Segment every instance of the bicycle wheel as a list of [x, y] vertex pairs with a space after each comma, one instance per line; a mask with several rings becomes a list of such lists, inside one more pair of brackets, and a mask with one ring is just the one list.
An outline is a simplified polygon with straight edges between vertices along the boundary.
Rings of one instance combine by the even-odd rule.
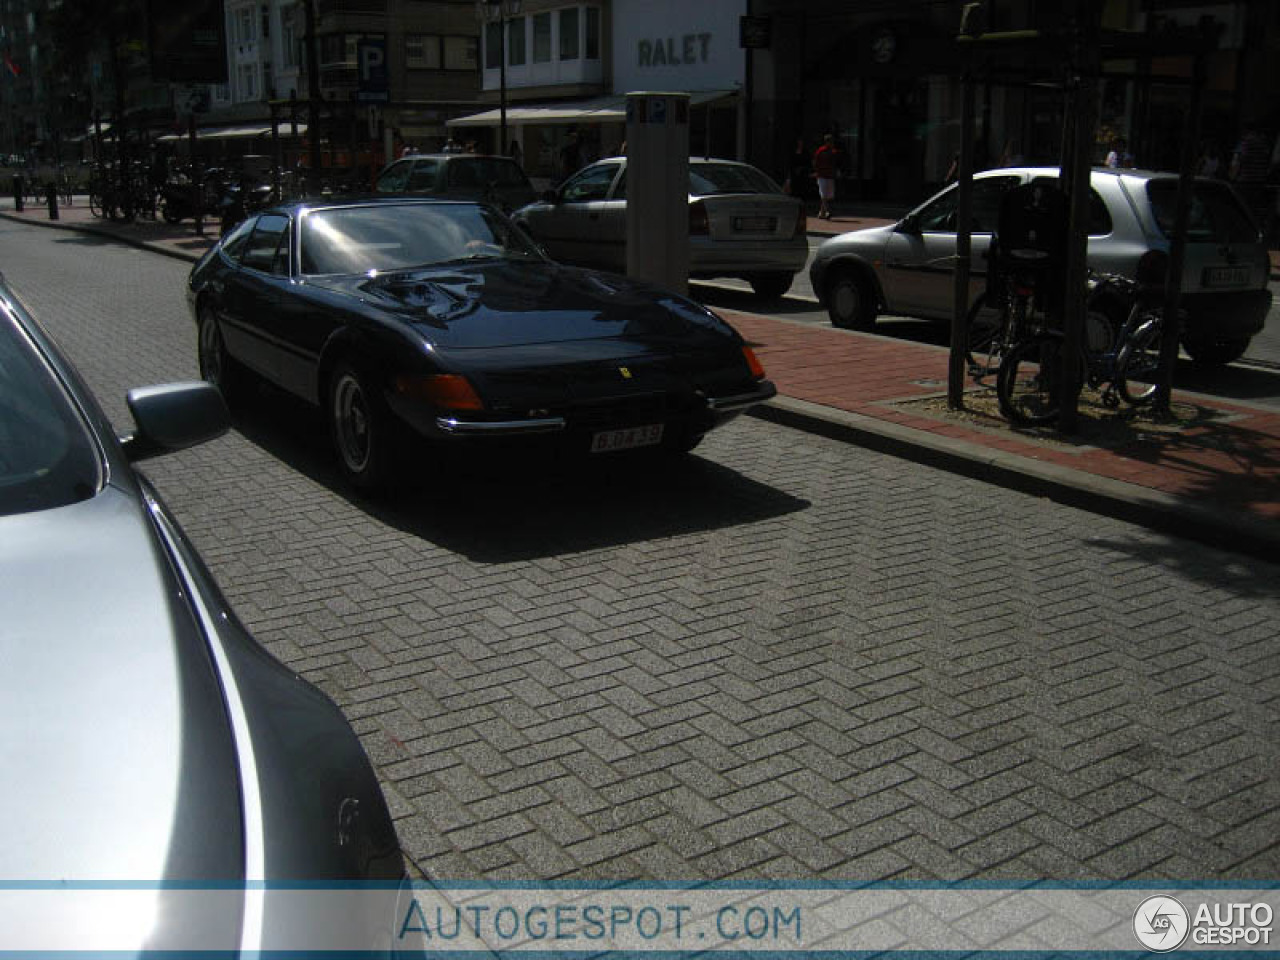
[[1116, 364], [1115, 387], [1122, 398], [1131, 405], [1139, 406], [1150, 402], [1157, 392], [1159, 363], [1162, 341], [1162, 325], [1160, 315], [1153, 313], [1147, 313], [1134, 320], [1134, 330], [1118, 353]]
[[1005, 356], [1000, 365], [997, 378], [997, 397], [1001, 411], [1010, 422], [1016, 425], [1034, 425], [1049, 422], [1058, 415], [1062, 392], [1061, 378], [1061, 340], [1053, 337], [1038, 337], [1018, 344]]
[[998, 366], [1005, 338], [1009, 328], [1008, 321], [1007, 303], [1003, 297], [995, 298], [983, 294], [972, 306], [966, 319], [966, 360], [970, 374], [976, 378], [985, 376]]
[[89, 205], [91, 214], [95, 217], [99, 218], [103, 218], [105, 213], [103, 203], [103, 198], [101, 192], [95, 187], [91, 187], [89, 193]]

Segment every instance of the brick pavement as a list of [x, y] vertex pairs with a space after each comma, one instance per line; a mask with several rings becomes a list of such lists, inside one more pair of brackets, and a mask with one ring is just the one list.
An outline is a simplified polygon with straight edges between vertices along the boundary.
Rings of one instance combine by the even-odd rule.
[[[1280, 569], [756, 419], [743, 419], [710, 438], [684, 471], [658, 477], [608, 465], [581, 475], [545, 466], [514, 479], [477, 470], [380, 506], [349, 499], [337, 482], [315, 417], [266, 395], [254, 417], [217, 442], [147, 463], [151, 475], [250, 628], [271, 652], [329, 692], [356, 726], [384, 784], [406, 852], [427, 876], [458, 879], [715, 878], [1274, 878], [1280, 868], [1280, 660], [1276, 656]], [[181, 298], [182, 265], [77, 238], [55, 240], [95, 254], [50, 260], [41, 234], [0, 232], [5, 273], [68, 351], [117, 419], [127, 385], [195, 375], [193, 335]]]

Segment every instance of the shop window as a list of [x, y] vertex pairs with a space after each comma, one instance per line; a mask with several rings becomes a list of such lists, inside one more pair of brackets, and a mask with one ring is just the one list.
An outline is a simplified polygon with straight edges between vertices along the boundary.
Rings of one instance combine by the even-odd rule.
[[551, 28], [551, 15], [548, 11], [533, 16], [533, 62], [538, 63], [550, 62], [552, 45]]
[[508, 23], [508, 66], [522, 66], [526, 64], [526, 17], [512, 18]]
[[405, 39], [405, 61], [407, 67], [412, 68], [439, 69], [441, 65], [440, 46], [440, 38], [435, 35], [407, 35]]
[[497, 69], [501, 67], [502, 45], [501, 23], [491, 22], [485, 24], [485, 69]]
[[600, 12], [598, 7], [587, 7], [585, 11], [585, 25], [586, 29], [585, 44], [585, 60], [600, 60]]
[[468, 71], [474, 71], [478, 64], [478, 41], [476, 37], [460, 36], [445, 36], [444, 41], [444, 50], [443, 65], [445, 70]]
[[576, 7], [559, 10], [559, 60], [575, 60], [579, 58], [579, 12]]

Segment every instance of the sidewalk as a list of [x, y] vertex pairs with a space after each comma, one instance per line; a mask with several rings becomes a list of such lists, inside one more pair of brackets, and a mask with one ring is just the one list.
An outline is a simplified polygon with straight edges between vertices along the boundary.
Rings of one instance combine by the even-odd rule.
[[[946, 409], [948, 351], [944, 348], [755, 314], [720, 311], [753, 346], [779, 391], [778, 399], [756, 412], [762, 417], [1185, 536], [1273, 560], [1280, 557], [1280, 410], [1175, 391], [1173, 423], [1125, 419], [1119, 414], [1085, 412], [1079, 437], [1063, 438], [1051, 430], [1015, 431], [991, 411], [991, 391], [970, 383], [964, 415], [957, 416]], [[0, 201], [0, 216], [29, 223], [92, 232], [192, 262], [216, 240], [217, 223], [206, 223], [206, 237], [197, 237], [189, 220], [173, 227], [160, 222], [112, 224], [93, 218], [83, 203], [61, 209], [59, 221], [50, 221], [46, 207], [14, 213], [12, 200]], [[830, 221], [810, 220], [810, 230], [837, 233], [887, 221], [845, 214]]]

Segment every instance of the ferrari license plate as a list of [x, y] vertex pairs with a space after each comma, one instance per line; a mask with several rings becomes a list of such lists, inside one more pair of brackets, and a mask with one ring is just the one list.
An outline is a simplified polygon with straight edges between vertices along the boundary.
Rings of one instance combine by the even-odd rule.
[[1235, 266], [1231, 267], [1209, 267], [1204, 270], [1203, 285], [1207, 287], [1232, 287], [1248, 285], [1250, 277], [1250, 269], [1246, 267]]
[[597, 432], [593, 436], [590, 449], [592, 453], [603, 453], [657, 445], [662, 441], [664, 425], [660, 423], [629, 428]]
[[756, 233], [773, 232], [776, 227], [776, 219], [771, 217], [757, 216], [733, 217], [733, 227], [735, 231]]

